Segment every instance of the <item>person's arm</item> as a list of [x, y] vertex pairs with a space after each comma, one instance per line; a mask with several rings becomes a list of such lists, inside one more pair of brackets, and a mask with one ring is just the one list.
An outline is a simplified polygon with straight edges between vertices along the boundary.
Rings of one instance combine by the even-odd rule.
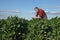
[[37, 13], [35, 17], [36, 18], [40, 18], [39, 14]]
[[38, 14], [37, 12], [35, 18], [38, 18]]
[[36, 17], [38, 17], [38, 13], [36, 13]]

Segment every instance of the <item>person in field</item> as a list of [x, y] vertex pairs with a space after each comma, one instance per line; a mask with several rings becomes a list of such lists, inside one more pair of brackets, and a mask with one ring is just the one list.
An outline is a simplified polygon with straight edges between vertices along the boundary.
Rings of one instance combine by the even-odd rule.
[[34, 9], [36, 13], [36, 18], [47, 19], [47, 16], [44, 10], [42, 9], [37, 8], [39, 7], [35, 7]]

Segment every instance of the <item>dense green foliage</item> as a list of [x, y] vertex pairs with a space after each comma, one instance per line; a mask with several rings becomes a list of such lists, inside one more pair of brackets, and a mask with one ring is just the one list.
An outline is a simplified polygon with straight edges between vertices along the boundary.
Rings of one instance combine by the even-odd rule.
[[9, 17], [6, 19], [0, 19], [0, 40], [60, 40], [60, 18], [58, 18], [56, 17], [49, 20], [38, 19], [34, 19], [30, 20], [29, 21], [21, 18], [15, 17]]

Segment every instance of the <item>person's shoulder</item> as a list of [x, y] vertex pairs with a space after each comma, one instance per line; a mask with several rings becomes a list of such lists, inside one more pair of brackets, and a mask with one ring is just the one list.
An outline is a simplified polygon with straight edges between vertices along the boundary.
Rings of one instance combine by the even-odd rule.
[[40, 9], [40, 11], [45, 11], [42, 9]]
[[40, 9], [40, 11], [45, 13], [46, 12], [42, 9]]

